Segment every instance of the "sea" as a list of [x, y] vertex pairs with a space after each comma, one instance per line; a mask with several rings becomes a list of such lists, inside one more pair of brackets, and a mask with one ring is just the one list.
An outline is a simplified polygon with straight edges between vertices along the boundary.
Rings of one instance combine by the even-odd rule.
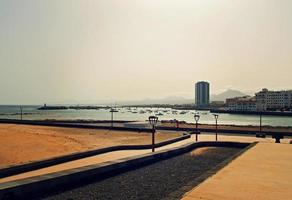
[[[195, 123], [193, 114], [198, 113], [200, 117], [199, 123], [206, 124], [215, 124], [215, 119], [213, 114], [208, 111], [184, 110], [177, 110], [169, 108], [155, 108], [117, 107], [113, 115], [114, 120], [146, 121], [150, 115], [156, 115], [161, 120], [171, 120], [175, 119], [181, 121], [185, 121], [191, 123]], [[78, 110], [74, 109], [60, 110], [38, 110], [38, 108], [42, 106], [33, 105], [31, 106], [22, 106], [22, 118], [25, 120], [47, 120], [45, 119], [64, 120], [111, 120], [111, 116], [110, 109]], [[218, 124], [237, 125], [259, 125], [260, 120], [259, 116], [255, 115], [227, 114], [219, 114]], [[292, 116], [262, 116], [262, 125], [292, 127]], [[21, 115], [20, 106], [2, 106], [0, 108], [0, 119], [20, 119]]]

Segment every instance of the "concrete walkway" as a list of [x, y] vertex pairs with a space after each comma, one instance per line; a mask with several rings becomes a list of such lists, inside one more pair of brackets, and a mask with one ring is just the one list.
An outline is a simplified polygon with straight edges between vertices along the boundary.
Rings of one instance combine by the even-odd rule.
[[292, 144], [263, 143], [259, 143], [251, 148], [221, 170], [216, 174], [205, 181], [184, 196], [181, 200], [252, 200], [273, 200], [277, 199], [286, 200], [292, 200]]
[[[22, 179], [52, 173], [65, 170], [77, 168], [105, 162], [134, 156], [138, 155], [142, 155], [151, 152], [151, 150], [125, 150], [123, 151], [116, 151], [102, 154], [85, 158], [72, 161], [52, 166], [44, 168], [7, 177], [0, 179], [0, 184], [3, 183]], [[235, 136], [219, 135], [218, 138], [219, 141], [227, 141], [248, 142], [252, 142], [257, 141], [266, 142], [270, 143], [275, 141], [270, 138], [257, 138], [249, 136]], [[158, 151], [178, 147], [185, 144], [195, 141], [195, 137], [193, 134], [191, 138], [158, 148], [155, 150]], [[199, 141], [214, 141], [215, 137], [214, 134], [203, 134], [199, 136]], [[283, 140], [283, 142], [288, 142], [288, 140]]]

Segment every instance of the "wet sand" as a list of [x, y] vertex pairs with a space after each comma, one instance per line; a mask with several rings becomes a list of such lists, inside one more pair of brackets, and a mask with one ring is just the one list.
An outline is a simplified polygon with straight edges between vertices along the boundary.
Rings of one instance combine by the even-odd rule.
[[[151, 144], [151, 137], [149, 133], [143, 133], [124, 131], [97, 130], [91, 129], [66, 128], [39, 126], [24, 125], [6, 124], [0, 124], [0, 168], [6, 167], [12, 165], [21, 164], [29, 162], [51, 158], [77, 152], [85, 151], [93, 149], [126, 144], [132, 145], [139, 144]], [[159, 142], [174, 138], [180, 135], [180, 133], [158, 132], [156, 136], [156, 141]]]

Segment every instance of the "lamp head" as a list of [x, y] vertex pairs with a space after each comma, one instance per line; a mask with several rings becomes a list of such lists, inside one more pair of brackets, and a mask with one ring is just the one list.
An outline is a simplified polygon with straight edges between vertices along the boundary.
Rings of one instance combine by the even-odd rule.
[[198, 122], [200, 118], [200, 115], [199, 114], [195, 114], [194, 117], [195, 121]]
[[219, 115], [217, 114], [213, 114], [216, 120], [218, 119]]
[[150, 126], [151, 124], [152, 126], [157, 124], [158, 120], [158, 117], [155, 116], [151, 116], [147, 119], [149, 119]]

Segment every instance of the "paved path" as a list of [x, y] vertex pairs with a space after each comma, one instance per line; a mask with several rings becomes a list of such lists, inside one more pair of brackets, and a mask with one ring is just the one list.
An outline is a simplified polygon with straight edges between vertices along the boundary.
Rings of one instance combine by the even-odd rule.
[[[22, 179], [56, 172], [71, 169], [78, 168], [84, 166], [106, 162], [133, 156], [146, 154], [152, 151], [150, 150], [124, 150], [122, 151], [116, 151], [98, 155], [89, 157], [68, 162], [36, 170], [0, 179], [0, 184], [3, 183]], [[264, 138], [266, 139], [244, 136], [227, 136], [219, 135], [218, 138], [219, 141], [226, 141], [249, 142], [257, 141], [268, 142], [273, 142], [273, 140], [269, 138]], [[195, 141], [195, 137], [193, 134], [191, 138], [158, 148], [157, 147], [156, 151], [168, 149], [180, 146]], [[214, 134], [203, 134], [199, 136], [199, 141], [214, 141], [215, 138]], [[288, 141], [283, 140], [287, 143]]]
[[252, 200], [273, 200], [277, 199], [282, 200], [292, 200], [292, 195], [291, 191], [292, 187], [292, 144], [263, 143], [259, 143], [250, 149], [225, 167], [216, 174], [205, 181], [184, 196], [183, 200]]

